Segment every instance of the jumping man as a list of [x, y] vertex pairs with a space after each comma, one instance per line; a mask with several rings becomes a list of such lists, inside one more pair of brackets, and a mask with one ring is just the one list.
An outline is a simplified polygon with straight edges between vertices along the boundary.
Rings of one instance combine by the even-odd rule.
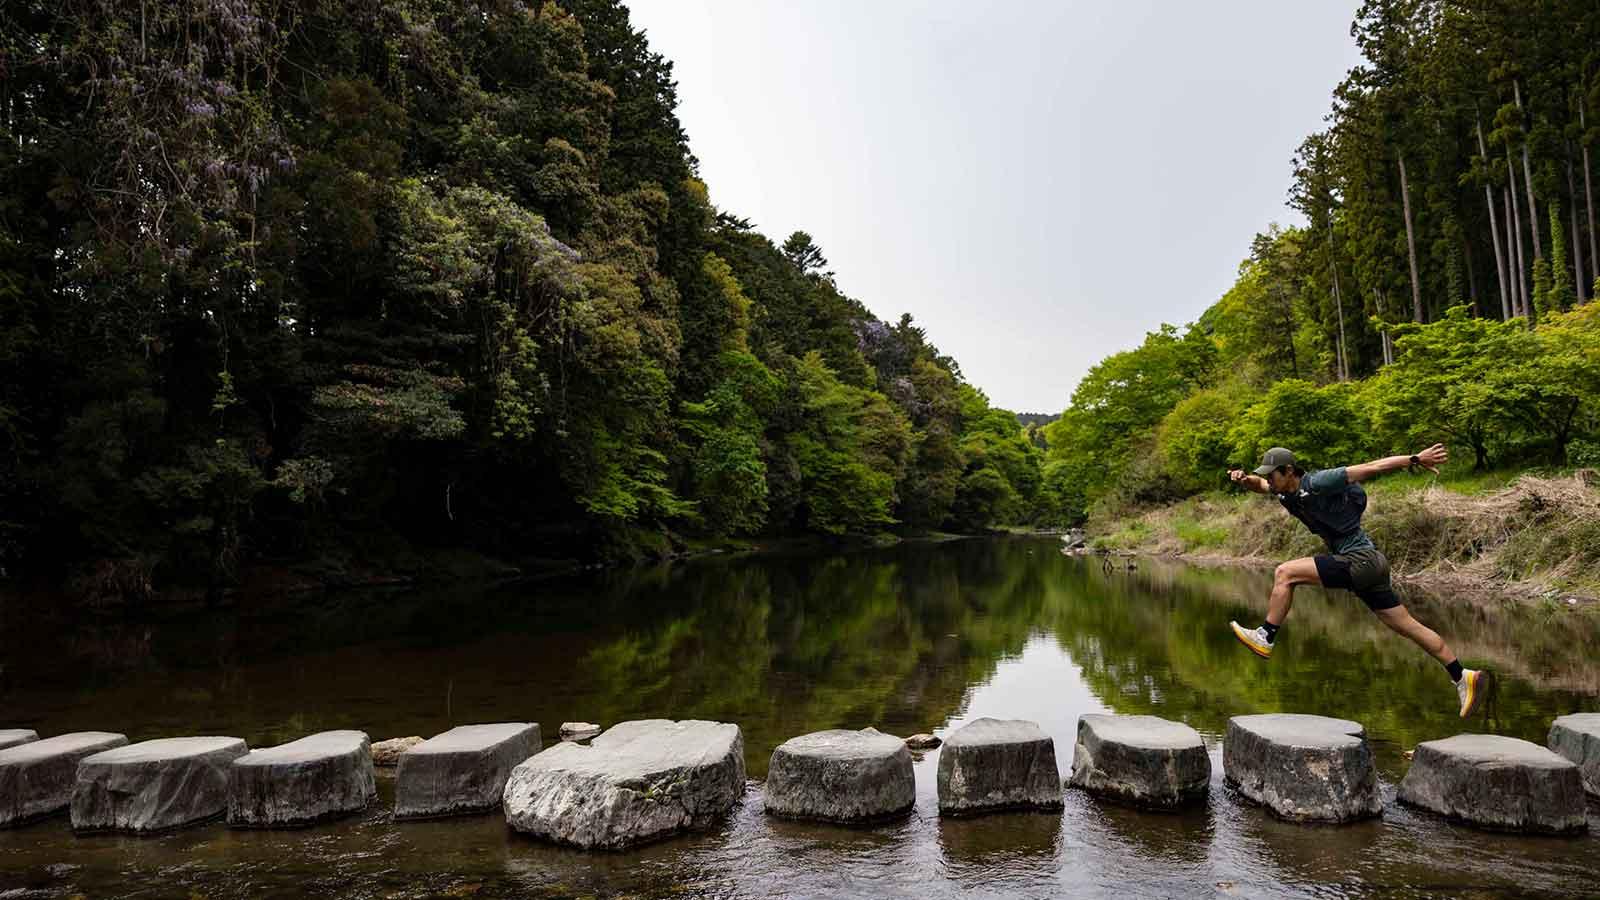
[[1253, 492], [1273, 494], [1287, 511], [1325, 541], [1329, 553], [1290, 561], [1277, 566], [1266, 619], [1259, 628], [1247, 630], [1234, 621], [1230, 623], [1234, 636], [1258, 655], [1270, 659], [1275, 638], [1291, 607], [1295, 585], [1314, 584], [1353, 591], [1391, 629], [1407, 637], [1441, 662], [1455, 683], [1460, 701], [1460, 717], [1475, 714], [1491, 686], [1492, 674], [1463, 668], [1441, 636], [1413, 618], [1392, 589], [1388, 562], [1359, 524], [1366, 505], [1366, 494], [1358, 483], [1383, 473], [1419, 467], [1435, 473], [1449, 456], [1441, 443], [1414, 455], [1389, 457], [1362, 464], [1307, 472], [1296, 465], [1293, 453], [1281, 447], [1268, 450], [1253, 475], [1236, 468], [1229, 477]]

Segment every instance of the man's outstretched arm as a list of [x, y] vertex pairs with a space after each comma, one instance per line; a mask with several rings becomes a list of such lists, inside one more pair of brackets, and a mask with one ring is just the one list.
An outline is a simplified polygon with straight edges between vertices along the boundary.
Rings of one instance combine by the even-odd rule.
[[1234, 469], [1229, 472], [1230, 480], [1254, 492], [1265, 494], [1271, 491], [1265, 479], [1241, 469]]
[[1380, 474], [1408, 468], [1414, 458], [1422, 468], [1436, 474], [1448, 458], [1448, 451], [1442, 443], [1437, 443], [1414, 456], [1392, 456], [1357, 465], [1347, 466], [1346, 471], [1347, 481], [1353, 483], [1363, 481]]

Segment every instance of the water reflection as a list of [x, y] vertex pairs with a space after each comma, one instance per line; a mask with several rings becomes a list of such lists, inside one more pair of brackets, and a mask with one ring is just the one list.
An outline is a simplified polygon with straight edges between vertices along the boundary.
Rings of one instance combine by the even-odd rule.
[[[364, 728], [376, 738], [436, 733], [461, 722], [521, 719], [545, 722], [548, 742], [559, 722], [663, 716], [732, 720], [744, 727], [751, 791], [719, 830], [623, 854], [591, 855], [537, 844], [509, 832], [497, 816], [396, 826], [386, 817], [393, 783], [381, 783], [381, 805], [359, 817], [301, 832], [230, 832], [215, 825], [144, 841], [71, 838], [60, 820], [0, 834], [0, 882], [60, 893], [115, 894], [133, 878], [153, 897], [194, 890], [212, 896], [296, 895], [425, 896], [439, 893], [942, 896], [965, 892], [1033, 895], [1358, 894], [1383, 888], [1423, 894], [1451, 881], [1494, 889], [1578, 893], [1600, 881], [1600, 837], [1555, 842], [1483, 836], [1389, 804], [1383, 820], [1331, 830], [1288, 825], [1225, 794], [1216, 742], [1231, 714], [1309, 710], [1365, 723], [1390, 792], [1405, 768], [1404, 749], [1461, 730], [1449, 682], [1436, 663], [1381, 627], [1353, 597], [1302, 591], [1270, 663], [1241, 652], [1224, 625], [1263, 612], [1268, 581], [1258, 573], [1200, 570], [1148, 561], [1132, 572], [1059, 556], [1052, 541], [982, 540], [832, 555], [734, 558], [501, 588], [344, 594], [154, 621], [65, 622], [0, 607], [4, 725], [50, 732], [113, 728], [138, 739], [186, 733], [236, 734], [261, 747], [327, 728]], [[1148, 713], [1186, 722], [1207, 736], [1213, 751], [1213, 791], [1208, 808], [1169, 816], [1113, 807], [1069, 790], [1066, 812], [941, 821], [934, 792], [937, 750], [917, 757], [918, 805], [906, 820], [867, 830], [771, 821], [761, 810], [760, 783], [775, 745], [810, 730], [872, 726], [893, 734], [948, 733], [979, 716], [1032, 719], [1057, 740], [1058, 769], [1068, 771], [1078, 715], [1104, 711]], [[1555, 715], [1596, 707], [1600, 615], [1554, 608], [1455, 602], [1417, 595], [1407, 599], [1415, 614], [1443, 632], [1469, 663], [1488, 662], [1505, 676], [1493, 730], [1540, 742]]]

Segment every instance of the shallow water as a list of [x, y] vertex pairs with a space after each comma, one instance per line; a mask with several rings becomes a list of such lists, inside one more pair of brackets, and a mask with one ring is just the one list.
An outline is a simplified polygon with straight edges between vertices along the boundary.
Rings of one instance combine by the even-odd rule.
[[[0, 833], [0, 890], [23, 896], [645, 896], [1591, 896], [1600, 891], [1600, 808], [1591, 800], [1589, 837], [1525, 839], [1474, 831], [1394, 803], [1408, 747], [1465, 730], [1488, 730], [1542, 743], [1552, 718], [1600, 706], [1600, 614], [1550, 605], [1509, 607], [1411, 595], [1407, 604], [1451, 642], [1468, 665], [1488, 664], [1502, 675], [1496, 707], [1466, 728], [1456, 716], [1454, 691], [1439, 665], [1379, 625], [1353, 596], [1301, 589], [1272, 661], [1258, 660], [1233, 641], [1225, 623], [1260, 619], [1268, 581], [1258, 572], [1200, 570], [1143, 560], [1133, 571], [1062, 556], [1051, 539], [989, 539], [856, 552], [715, 558], [669, 567], [488, 589], [353, 593], [153, 621], [68, 625], [11, 602], [0, 608], [0, 727], [123, 731], [133, 740], [184, 734], [232, 734], [264, 747], [325, 728], [362, 728], [376, 740], [482, 721], [538, 720], [549, 743], [564, 719], [609, 723], [640, 717], [710, 718], [742, 725], [751, 782], [740, 807], [716, 830], [624, 853], [589, 854], [541, 845], [509, 831], [499, 815], [418, 823], [391, 823], [392, 777], [380, 776], [380, 801], [363, 815], [297, 832], [235, 832], [215, 823], [152, 838], [73, 837], [62, 817]], [[1069, 790], [1065, 812], [940, 821], [934, 791], [938, 750], [917, 760], [918, 805], [905, 821], [868, 830], [785, 823], [763, 816], [760, 785], [773, 746], [799, 733], [837, 727], [944, 734], [979, 716], [1031, 718], [1055, 738], [1062, 774], [1068, 771], [1078, 715], [1106, 711], [1156, 714], [1192, 724], [1212, 747], [1214, 776], [1208, 808], [1173, 816], [1118, 809]], [[1245, 803], [1222, 785], [1220, 736], [1232, 714], [1309, 711], [1364, 722], [1378, 759], [1386, 803], [1383, 819], [1344, 827], [1290, 826]]]

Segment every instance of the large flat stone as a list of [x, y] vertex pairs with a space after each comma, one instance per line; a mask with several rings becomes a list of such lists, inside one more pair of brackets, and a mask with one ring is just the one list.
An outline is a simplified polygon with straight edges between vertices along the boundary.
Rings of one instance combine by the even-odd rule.
[[0, 729], [0, 750], [6, 749], [23, 744], [38, 741], [38, 733], [30, 729]]
[[782, 817], [844, 823], [870, 822], [905, 814], [915, 803], [915, 781], [911, 753], [903, 739], [869, 728], [858, 731], [836, 729], [816, 732], [793, 738], [778, 746], [772, 755], [763, 793], [766, 812]]
[[238, 738], [206, 736], [157, 739], [108, 750], [83, 759], [79, 764], [71, 804], [71, 826], [80, 833], [109, 830], [147, 833], [180, 827], [218, 817], [226, 812], [229, 764], [249, 751], [244, 741]]
[[1210, 758], [1200, 734], [1188, 725], [1148, 715], [1108, 715], [1090, 714], [1079, 718], [1073, 768], [1067, 783], [1099, 796], [1139, 806], [1167, 809], [1205, 803], [1211, 775]]
[[1224, 779], [1247, 798], [1261, 804], [1280, 817], [1294, 821], [1343, 823], [1381, 814], [1382, 804], [1373, 757], [1362, 726], [1353, 721], [1303, 714], [1240, 715], [1230, 719], [1224, 743]]
[[1550, 750], [1527, 741], [1498, 735], [1463, 734], [1417, 745], [1411, 766], [1400, 785], [1398, 800], [1482, 828], [1520, 832], [1562, 834], [1581, 832], [1587, 828], [1585, 799], [1578, 766]]
[[637, 720], [617, 724], [586, 745], [569, 742], [559, 744], [517, 766], [506, 786], [504, 806], [508, 824], [517, 830], [550, 841], [585, 848], [620, 849], [686, 831], [709, 827], [735, 806], [745, 787], [742, 732], [737, 725], [704, 721]]
[[426, 818], [486, 812], [500, 807], [507, 779], [514, 767], [540, 751], [541, 735], [538, 723], [500, 723], [457, 726], [401, 754], [396, 773], [396, 819]]
[[261, 828], [302, 826], [364, 809], [377, 793], [368, 736], [361, 731], [343, 730], [318, 733], [275, 747], [256, 750], [234, 761], [229, 768], [227, 822], [232, 827]]
[[70, 805], [79, 761], [84, 758], [128, 743], [125, 735], [103, 732], [81, 732], [61, 735], [12, 747], [0, 752], [0, 827], [14, 826], [62, 811]]
[[937, 771], [937, 791], [940, 815], [965, 815], [1012, 809], [1058, 810], [1063, 806], [1061, 781], [1057, 767], [1053, 741], [1033, 721], [980, 718], [962, 727], [944, 741]]
[[1585, 790], [1589, 793], [1600, 797], [1600, 713], [1581, 713], [1559, 717], [1554, 721], [1547, 737], [1547, 744], [1550, 749], [1578, 766]]

